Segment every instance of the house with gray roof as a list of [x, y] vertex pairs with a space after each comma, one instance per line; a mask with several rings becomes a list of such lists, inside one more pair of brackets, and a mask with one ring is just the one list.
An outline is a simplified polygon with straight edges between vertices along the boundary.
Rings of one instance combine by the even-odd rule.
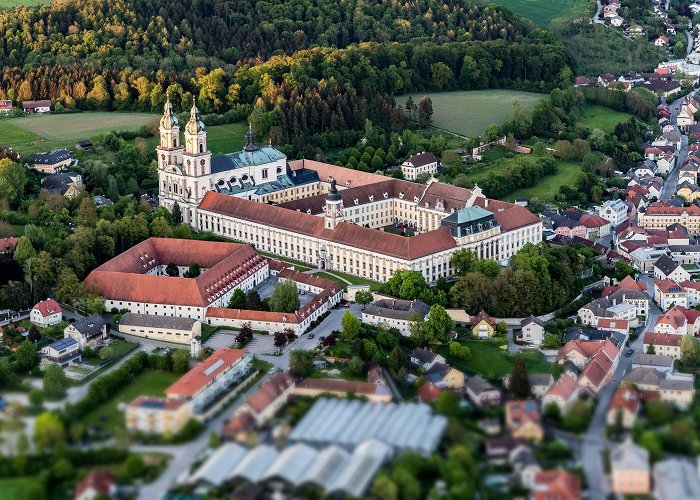
[[658, 371], [667, 373], [673, 371], [675, 358], [671, 356], [641, 353], [635, 353], [632, 364], [632, 368], [652, 368]]
[[521, 321], [521, 333], [522, 341], [536, 346], [540, 346], [544, 338], [545, 330], [544, 322], [533, 316], [526, 318]]
[[693, 459], [677, 458], [671, 458], [655, 463], [653, 468], [654, 486], [654, 497], [658, 500], [700, 500], [700, 456]]
[[419, 300], [414, 300], [388, 299], [389, 298], [376, 301], [366, 306], [362, 313], [362, 322], [374, 325], [385, 325], [391, 328], [396, 328], [403, 336], [411, 336], [410, 325], [412, 318], [419, 318], [424, 319], [430, 311], [430, 306]]
[[189, 344], [193, 339], [201, 334], [201, 323], [195, 319], [183, 317], [176, 317], [131, 313], [125, 313], [119, 321], [119, 332], [126, 334], [169, 342]]
[[108, 323], [98, 314], [93, 314], [87, 317], [81, 318], [69, 325], [64, 330], [64, 338], [74, 338], [80, 345], [81, 350], [88, 346], [93, 346], [98, 345], [107, 338], [108, 328]]
[[466, 384], [466, 393], [473, 403], [480, 407], [498, 405], [501, 401], [501, 394], [500, 390], [492, 385], [482, 377], [477, 375], [470, 378]]
[[669, 279], [678, 283], [685, 281], [690, 279], [690, 273], [686, 270], [669, 256], [664, 254], [654, 263], [654, 277], [660, 280]]
[[650, 476], [649, 453], [647, 450], [633, 443], [629, 436], [624, 442], [614, 447], [610, 453], [610, 457], [612, 488], [612, 493], [620, 495], [647, 495], [650, 491]]

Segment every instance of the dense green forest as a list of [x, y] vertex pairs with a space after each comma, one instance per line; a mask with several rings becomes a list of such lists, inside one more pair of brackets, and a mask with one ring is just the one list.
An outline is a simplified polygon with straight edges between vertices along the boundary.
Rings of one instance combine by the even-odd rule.
[[479, 5], [472, 1], [440, 1], [432, 0], [367, 2], [356, 0], [318, 0], [314, 2], [303, 0], [287, 0], [280, 2], [245, 0], [74, 0], [54, 3], [46, 7], [8, 10], [0, 14], [0, 66], [49, 65], [88, 61], [98, 66], [123, 68], [128, 65], [144, 70], [179, 71], [205, 67], [211, 68], [236, 63], [241, 59], [266, 58], [274, 54], [291, 53], [314, 46], [342, 48], [354, 43], [369, 41], [384, 42], [413, 42], [430, 41], [437, 44], [456, 41], [505, 39], [513, 42], [531, 33], [531, 26], [511, 12], [494, 6]]

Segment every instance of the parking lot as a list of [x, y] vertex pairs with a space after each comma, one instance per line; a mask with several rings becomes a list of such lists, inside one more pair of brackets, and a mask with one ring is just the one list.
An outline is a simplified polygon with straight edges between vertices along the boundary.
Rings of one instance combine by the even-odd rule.
[[[230, 330], [221, 329], [216, 331], [205, 341], [204, 346], [209, 347], [215, 350], [226, 347], [229, 347], [235, 343], [235, 339], [238, 332]], [[260, 355], [275, 351], [274, 342], [274, 335], [269, 335], [255, 334], [252, 341], [244, 347], [252, 354]]]

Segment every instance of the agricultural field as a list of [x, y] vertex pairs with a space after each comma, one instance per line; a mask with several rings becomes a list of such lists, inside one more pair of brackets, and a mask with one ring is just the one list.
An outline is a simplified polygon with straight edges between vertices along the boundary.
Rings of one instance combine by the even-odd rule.
[[18, 477], [14, 478], [0, 479], [0, 499], [5, 500], [23, 500], [31, 496], [33, 486], [37, 481], [37, 477]]
[[[443, 92], [436, 93], [410, 94], [417, 103], [423, 96], [430, 96], [433, 106], [433, 126], [458, 134], [469, 136], [480, 136], [490, 124], [500, 124], [511, 118], [513, 103], [517, 101], [525, 108], [532, 109], [539, 100], [545, 97], [541, 94], [509, 90], [492, 89], [488, 90]], [[408, 95], [397, 97], [398, 104], [404, 105]]]
[[82, 113], [50, 114], [8, 119], [0, 122], [3, 132], [2, 145], [7, 145], [24, 155], [50, 150], [60, 147], [65, 147], [72, 149], [78, 140], [89, 139], [113, 130], [122, 131], [135, 131], [157, 119], [159, 115], [144, 113], [88, 112]]
[[0, 0], [0, 9], [11, 8], [21, 6], [34, 6], [46, 4], [50, 3], [50, 0]]
[[598, 105], [587, 105], [582, 114], [577, 121], [577, 125], [582, 125], [590, 129], [598, 128], [607, 133], [612, 133], [615, 127], [618, 123], [625, 122], [633, 115], [616, 111], [610, 108]]
[[569, 19], [576, 16], [585, 15], [589, 15], [589, 6], [593, 3], [589, 0], [489, 0], [491, 3], [505, 7], [522, 16], [533, 21], [537, 24], [544, 27], [557, 20]]

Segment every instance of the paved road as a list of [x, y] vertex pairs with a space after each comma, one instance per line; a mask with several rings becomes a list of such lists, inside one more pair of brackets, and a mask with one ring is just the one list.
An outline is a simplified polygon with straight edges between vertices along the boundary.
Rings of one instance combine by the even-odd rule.
[[[605, 435], [606, 413], [613, 393], [621, 379], [631, 365], [633, 356], [628, 357], [624, 356], [625, 348], [612, 379], [600, 392], [591, 422], [582, 443], [580, 458], [585, 470], [589, 486], [589, 499], [594, 500], [604, 500], [610, 492], [610, 486], [604, 472], [602, 454], [607, 444]], [[644, 333], [652, 330], [661, 312], [659, 308], [653, 303], [653, 282], [648, 276], [644, 275], [639, 279], [647, 285], [647, 292], [650, 296], [651, 306], [644, 331], [630, 347], [637, 352], [642, 352]]]
[[[688, 153], [688, 139], [686, 135], [681, 135], [681, 146], [675, 167], [670, 171], [660, 193], [660, 200], [670, 200], [675, 194], [680, 168]], [[677, 118], [683, 98], [681, 98], [674, 101], [670, 104], [671, 116], [671, 121], [673, 122], [675, 131], [680, 132], [677, 126]]]
[[599, 17], [601, 11], [603, 7], [603, 6], [600, 1], [601, 0], [597, 0], [597, 9], [595, 13], [591, 19], [591, 24], [604, 24], [604, 20], [601, 20]]

